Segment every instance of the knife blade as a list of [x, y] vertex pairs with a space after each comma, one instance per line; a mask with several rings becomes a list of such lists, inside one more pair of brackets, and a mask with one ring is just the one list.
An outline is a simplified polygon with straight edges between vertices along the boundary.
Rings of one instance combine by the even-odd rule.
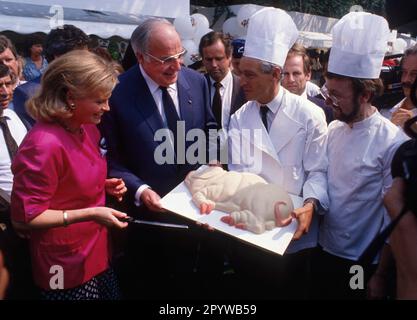
[[132, 217], [129, 216], [124, 218], [119, 218], [120, 221], [124, 222], [142, 224], [151, 225], [164, 227], [175, 228], [184, 229], [188, 229], [190, 228], [186, 225], [175, 224], [152, 221], [136, 219]]

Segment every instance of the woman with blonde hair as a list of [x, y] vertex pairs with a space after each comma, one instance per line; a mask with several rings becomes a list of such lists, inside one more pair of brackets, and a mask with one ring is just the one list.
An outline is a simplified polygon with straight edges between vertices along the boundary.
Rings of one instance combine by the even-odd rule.
[[99, 122], [103, 113], [109, 110], [108, 99], [117, 81], [115, 70], [99, 56], [83, 50], [76, 50], [63, 55], [52, 62], [42, 77], [41, 88], [37, 95], [27, 102], [28, 111], [38, 121], [21, 144], [12, 166], [14, 177], [11, 205], [11, 214], [14, 227], [18, 232], [29, 235], [34, 281], [41, 289], [41, 294], [44, 299], [116, 299], [120, 297], [116, 278], [108, 263], [110, 257], [107, 228], [111, 227], [124, 228], [128, 224], [118, 220], [127, 214], [105, 207], [105, 191], [120, 200], [127, 189], [121, 179], [106, 179], [107, 172], [106, 161], [99, 148], [100, 135], [96, 126]]

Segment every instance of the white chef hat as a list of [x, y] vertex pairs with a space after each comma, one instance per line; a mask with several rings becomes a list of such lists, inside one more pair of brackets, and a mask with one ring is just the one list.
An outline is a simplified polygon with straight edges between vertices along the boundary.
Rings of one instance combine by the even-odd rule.
[[260, 10], [250, 17], [243, 56], [257, 59], [269, 62], [277, 65], [283, 67], [289, 50], [296, 41], [298, 37], [298, 31], [292, 19], [285, 11], [275, 8], [269, 7]]
[[370, 79], [375, 79], [379, 77], [384, 57], [388, 47], [387, 41], [390, 33], [387, 21], [383, 17], [365, 12], [350, 12], [339, 20], [334, 26], [332, 30], [332, 46], [329, 59], [328, 67], [328, 71], [335, 74], [357, 78]]

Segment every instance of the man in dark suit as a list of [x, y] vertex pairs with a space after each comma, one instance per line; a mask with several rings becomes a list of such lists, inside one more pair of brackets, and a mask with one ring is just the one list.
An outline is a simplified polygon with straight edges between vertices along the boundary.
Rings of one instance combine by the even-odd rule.
[[25, 106], [26, 101], [31, 97], [34, 96], [36, 92], [40, 87], [41, 75], [31, 81], [29, 81], [16, 88], [13, 94], [14, 109], [19, 117], [25, 124], [30, 130], [36, 122], [27, 112]]
[[7, 299], [29, 299], [36, 298], [35, 288], [31, 274], [30, 255], [27, 241], [18, 236], [12, 227], [10, 216], [10, 197], [13, 181], [13, 174], [11, 170], [11, 164], [19, 146], [27, 133], [27, 129], [24, 123], [11, 108], [11, 102], [15, 85], [17, 81], [17, 77], [13, 70], [5, 65], [0, 63], [0, 230], [1, 236], [6, 244], [3, 248], [4, 257], [8, 263], [8, 269], [10, 273], [10, 285], [7, 292]]
[[240, 82], [239, 77], [233, 74], [230, 69], [232, 56], [232, 49], [231, 41], [220, 32], [216, 32], [212, 31], [203, 36], [200, 41], [199, 48], [199, 52], [202, 58], [203, 63], [207, 71], [206, 78], [208, 83], [213, 113], [220, 127], [227, 130], [229, 124], [230, 116], [238, 110], [246, 101], [243, 90], [240, 86]]
[[[128, 285], [125, 289], [128, 296], [144, 298], [177, 297], [196, 297], [192, 286], [198, 282], [195, 278], [198, 247], [198, 238], [202, 232], [206, 232], [187, 220], [166, 211], [162, 208], [159, 200], [183, 180], [188, 172], [197, 168], [201, 163], [192, 164], [192, 160], [180, 146], [183, 142], [186, 149], [197, 141], [184, 141], [185, 135], [193, 129], [205, 133], [211, 128], [217, 129], [217, 125], [210, 109], [207, 83], [202, 75], [190, 69], [180, 67], [185, 53], [180, 38], [172, 24], [164, 19], [150, 18], [137, 27], [131, 38], [131, 44], [139, 63], [132, 67], [119, 77], [119, 81], [110, 98], [110, 111], [103, 119], [101, 128], [106, 140], [109, 175], [123, 178], [128, 189], [127, 197], [128, 205], [136, 205], [129, 208], [129, 214], [139, 216], [144, 219], [189, 225], [189, 230], [139, 225], [129, 225], [127, 254], [129, 270], [125, 274], [136, 275], [135, 279], [125, 279]], [[172, 135], [161, 142], [157, 135], [171, 130]], [[167, 148], [163, 152], [159, 152], [163, 145]], [[199, 145], [203, 145], [206, 141], [198, 141]], [[204, 148], [197, 152], [205, 152]]]

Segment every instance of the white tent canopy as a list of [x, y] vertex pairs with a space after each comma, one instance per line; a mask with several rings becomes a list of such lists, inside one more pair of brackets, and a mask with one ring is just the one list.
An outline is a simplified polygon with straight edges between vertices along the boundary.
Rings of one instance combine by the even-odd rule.
[[15, 3], [38, 4], [49, 6], [60, 5], [64, 7], [71, 8], [83, 9], [87, 10], [106, 11], [129, 14], [138, 15], [136, 14], [173, 18], [185, 15], [189, 15], [189, 11], [190, 7], [189, 0], [116, 0], [109, 0], [105, 1], [101, 0], [14, 0]]
[[332, 45], [332, 39], [331, 30], [333, 26], [337, 23], [338, 19], [320, 16], [297, 12], [288, 12], [294, 21], [300, 33], [298, 41], [305, 47], [310, 48], [330, 48]]
[[[108, 38], [115, 35], [127, 39], [129, 39], [133, 31], [139, 23], [151, 15], [154, 16], [161, 16], [162, 10], [158, 9], [162, 4], [163, 0], [140, 1], [142, 7], [147, 3], [152, 3], [155, 10], [147, 10], [139, 11], [135, 14], [131, 13], [132, 7], [129, 11], [127, 5], [120, 7], [126, 9], [117, 11], [105, 11], [95, 10], [103, 7], [111, 9], [115, 9], [115, 4], [120, 2], [112, 1], [113, 6], [98, 6], [99, 1], [38, 1], [22, 0], [20, 1], [0, 1], [0, 31], [8, 30], [24, 34], [36, 32], [40, 32], [49, 33], [50, 30], [57, 27], [61, 24], [71, 24], [76, 26], [88, 34], [94, 34], [102, 38]], [[168, 1], [171, 5], [176, 3], [181, 8], [181, 3], [188, 2], [183, 0]], [[122, 5], [130, 2], [134, 7], [138, 7], [138, 1], [122, 1]], [[84, 2], [84, 9], [80, 8], [81, 2]], [[163, 15], [169, 18], [172, 14], [172, 10], [169, 15]], [[159, 7], [155, 7], [155, 3], [159, 3]], [[142, 12], [148, 12], [151, 14], [145, 14]], [[98, 5], [93, 6], [94, 2]], [[189, 12], [188, 6], [186, 11]]]
[[[331, 48], [331, 28], [337, 23], [338, 19], [292, 11], [287, 12], [292, 18], [297, 27], [300, 32], [300, 36], [298, 42], [309, 48]], [[195, 11], [206, 15], [210, 21], [212, 21], [215, 13], [215, 8], [211, 8], [198, 6], [191, 6], [192, 11]], [[228, 16], [226, 16], [227, 12], [225, 11], [221, 17], [217, 20], [215, 24], [211, 26], [215, 30], [221, 30], [224, 22]], [[238, 11], [245, 5], [232, 5], [228, 7], [237, 17]]]
[[309, 48], [331, 48], [332, 44], [332, 36], [329, 32], [329, 34], [314, 32], [304, 31], [300, 31], [299, 33], [299, 37], [297, 41], [299, 43], [303, 45], [304, 47]]

